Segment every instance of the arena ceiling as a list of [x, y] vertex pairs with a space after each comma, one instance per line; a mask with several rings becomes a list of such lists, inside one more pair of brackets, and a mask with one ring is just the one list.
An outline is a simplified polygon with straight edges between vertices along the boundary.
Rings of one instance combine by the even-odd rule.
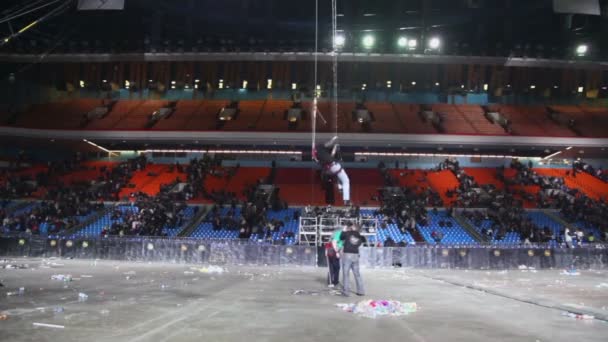
[[[0, 22], [8, 24], [1, 29], [7, 37], [60, 6], [65, 6], [5, 44], [0, 52], [19, 53], [78, 53], [237, 51], [312, 51], [314, 47], [315, 1], [252, 0], [126, 0], [124, 11], [77, 11], [75, 1], [4, 0], [0, 6], [3, 11]], [[361, 51], [361, 36], [372, 33], [377, 41], [373, 52], [392, 53], [397, 49], [397, 39], [402, 36], [414, 37], [422, 43], [431, 37], [440, 37], [443, 44], [441, 53], [453, 55], [498, 56], [526, 56], [548, 58], [563, 58], [571, 56], [575, 45], [585, 43], [590, 47], [589, 58], [602, 59], [608, 54], [608, 42], [600, 38], [608, 33], [608, 20], [603, 16], [577, 15], [554, 13], [551, 0], [343, 0], [338, 2], [338, 29], [346, 36], [345, 52]], [[330, 0], [319, 0], [319, 51], [328, 50], [330, 46]], [[45, 8], [25, 14], [24, 7], [32, 9], [42, 3], [52, 3]]]

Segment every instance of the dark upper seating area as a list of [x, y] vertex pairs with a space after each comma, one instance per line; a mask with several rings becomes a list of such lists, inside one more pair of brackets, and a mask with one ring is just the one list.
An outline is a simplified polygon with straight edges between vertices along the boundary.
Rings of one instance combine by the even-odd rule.
[[[157, 120], [151, 120], [152, 113], [170, 105], [166, 100], [121, 100], [111, 104], [98, 99], [79, 99], [43, 105], [36, 105], [17, 115], [12, 124], [17, 127], [59, 129], [128, 130], [195, 130], [200, 131], [215, 130], [238, 131], [294, 131], [306, 132], [310, 130], [310, 115], [313, 102], [307, 101], [297, 104], [289, 100], [245, 100], [236, 102], [237, 113], [232, 119], [219, 122], [219, 112], [231, 103], [227, 100], [180, 100], [175, 103], [171, 114]], [[371, 122], [363, 124], [353, 114], [357, 106], [355, 102], [339, 101], [338, 106], [337, 127], [340, 132], [357, 132], [405, 134], [439, 134], [541, 136], [570, 137], [580, 136], [589, 137], [608, 137], [608, 109], [604, 108], [580, 106], [546, 106], [492, 105], [486, 107], [468, 104], [455, 105], [449, 104], [422, 105], [402, 103], [368, 102], [363, 105], [371, 113]], [[319, 101], [318, 108], [326, 123], [319, 117], [317, 127], [318, 132], [332, 132], [335, 124], [332, 112], [332, 102]], [[108, 107], [108, 112], [100, 117], [86, 117], [87, 113], [100, 106]], [[289, 120], [287, 113], [289, 108], [301, 108], [302, 114], [298, 120]], [[499, 120], [492, 119], [488, 113], [499, 116]], [[6, 118], [2, 124], [7, 124]]]

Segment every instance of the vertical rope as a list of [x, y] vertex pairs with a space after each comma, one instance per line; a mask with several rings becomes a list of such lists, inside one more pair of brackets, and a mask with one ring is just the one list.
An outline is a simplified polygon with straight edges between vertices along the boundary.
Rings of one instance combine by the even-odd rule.
[[332, 122], [333, 127], [335, 136], [339, 135], [338, 134], [338, 69], [338, 48], [336, 43], [337, 29], [337, 0], [332, 0], [332, 28], [333, 46], [332, 55], [333, 87], [332, 91], [333, 93], [333, 103], [332, 105], [333, 123]]
[[[315, 39], [314, 62], [314, 69], [313, 100], [311, 112], [311, 127], [312, 131], [311, 138], [311, 152], [314, 151], [316, 144], [316, 123], [318, 107], [317, 106], [317, 90], [316, 88], [318, 80], [317, 78], [318, 68], [318, 0], [315, 0]], [[315, 172], [311, 172], [310, 181], [311, 186], [310, 193], [310, 199], [312, 205], [314, 198], [315, 177], [316, 173]]]
[[316, 142], [316, 129], [317, 107], [317, 92], [316, 88], [318, 80], [317, 78], [318, 68], [318, 0], [315, 0], [315, 39], [314, 62], [314, 77], [313, 92], [314, 96], [311, 116], [312, 118], [311, 123], [312, 127], [312, 140], [311, 151], [314, 150]]

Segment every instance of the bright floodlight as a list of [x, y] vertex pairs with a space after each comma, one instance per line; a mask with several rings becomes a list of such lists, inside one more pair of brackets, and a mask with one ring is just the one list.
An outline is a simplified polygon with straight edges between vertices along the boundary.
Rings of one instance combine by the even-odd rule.
[[368, 49], [372, 48], [375, 42], [375, 40], [374, 36], [370, 35], [365, 35], [362, 40], [362, 43], [364, 48]]
[[397, 42], [398, 46], [404, 48], [402, 47], [406, 47], [408, 43], [408, 41], [406, 37], [400, 37]]
[[441, 43], [439, 38], [435, 37], [434, 37], [429, 40], [429, 48], [433, 49], [437, 49], [439, 48]]
[[580, 44], [582, 45], [577, 46], [576, 51], [577, 55], [582, 56], [583, 56], [587, 53], [588, 49], [588, 46], [584, 44]]
[[342, 48], [345, 44], [345, 39], [344, 35], [339, 34], [335, 36], [334, 41], [334, 46], [337, 48]]
[[415, 39], [410, 39], [409, 41], [408, 39], [407, 45], [408, 43], [408, 48], [411, 49], [415, 49], [417, 46], [417, 40]]

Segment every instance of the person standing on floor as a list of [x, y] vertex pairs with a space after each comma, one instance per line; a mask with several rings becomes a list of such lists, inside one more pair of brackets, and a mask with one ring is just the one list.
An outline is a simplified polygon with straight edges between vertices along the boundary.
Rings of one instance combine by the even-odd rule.
[[343, 295], [347, 297], [350, 296], [349, 277], [351, 269], [355, 277], [356, 288], [356, 295], [363, 296], [365, 292], [359, 268], [359, 247], [367, 240], [359, 232], [359, 227], [356, 225], [351, 225], [347, 231], [341, 233], [340, 240], [344, 242], [344, 246], [342, 255], [343, 281]]
[[340, 239], [341, 233], [346, 229], [338, 229], [332, 234], [331, 239], [326, 245], [326, 253], [329, 270], [328, 277], [328, 287], [333, 288], [339, 285], [340, 272], [341, 264], [340, 255], [342, 251], [344, 243]]

